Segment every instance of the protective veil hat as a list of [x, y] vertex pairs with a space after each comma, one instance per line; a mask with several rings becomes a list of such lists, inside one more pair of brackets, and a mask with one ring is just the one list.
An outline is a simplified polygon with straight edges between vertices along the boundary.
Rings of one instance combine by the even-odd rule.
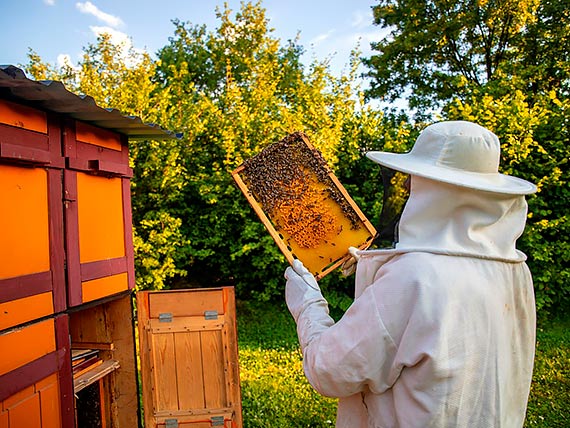
[[534, 193], [537, 189], [535, 185], [525, 180], [499, 173], [500, 147], [499, 139], [495, 134], [483, 127], [474, 123], [465, 121], [448, 121], [432, 124], [423, 130], [409, 153], [402, 154], [372, 151], [366, 154], [369, 159], [384, 166], [403, 172], [464, 187], [502, 194], [524, 195]]

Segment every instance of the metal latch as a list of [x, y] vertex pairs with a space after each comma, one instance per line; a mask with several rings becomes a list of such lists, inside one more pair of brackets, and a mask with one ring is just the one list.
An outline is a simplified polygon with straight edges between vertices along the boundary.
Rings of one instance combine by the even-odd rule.
[[165, 422], [165, 427], [168, 428], [178, 428], [178, 420], [176, 419], [166, 419]]
[[215, 416], [211, 417], [211, 425], [214, 426], [224, 426], [224, 416]]
[[172, 313], [160, 313], [159, 316], [159, 322], [172, 322]]
[[217, 310], [208, 310], [204, 312], [204, 316], [206, 320], [217, 320], [218, 318], [218, 314]]

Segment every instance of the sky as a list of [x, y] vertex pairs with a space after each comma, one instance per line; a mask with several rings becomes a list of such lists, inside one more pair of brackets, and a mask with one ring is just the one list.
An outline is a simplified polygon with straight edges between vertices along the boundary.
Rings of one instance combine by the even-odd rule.
[[[215, 15], [216, 7], [223, 8], [224, 0], [92, 0], [88, 1], [66, 0], [0, 0], [0, 30], [3, 35], [0, 47], [0, 64], [24, 65], [28, 62], [27, 55], [30, 47], [48, 64], [59, 65], [65, 59], [75, 65], [81, 58], [84, 47], [96, 42], [97, 34], [104, 32], [110, 33], [116, 40], [124, 40], [136, 49], [145, 49], [154, 59], [157, 51], [168, 44], [168, 39], [174, 35], [173, 18], [196, 25], [206, 24], [208, 31], [214, 31], [220, 24]], [[299, 44], [305, 48], [304, 62], [309, 63], [314, 59], [322, 60], [329, 59], [331, 72], [338, 76], [348, 68], [350, 51], [358, 45], [364, 56], [371, 56], [370, 42], [379, 40], [386, 34], [378, 27], [373, 25], [371, 7], [376, 0], [262, 0], [261, 5], [265, 8], [270, 28], [274, 29], [273, 35], [284, 43], [300, 34]], [[225, 0], [235, 13], [240, 7], [240, 0]]]

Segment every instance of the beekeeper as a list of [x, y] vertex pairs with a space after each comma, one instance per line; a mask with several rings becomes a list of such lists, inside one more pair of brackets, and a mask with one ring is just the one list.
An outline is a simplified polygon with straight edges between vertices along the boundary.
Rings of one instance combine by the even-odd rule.
[[411, 175], [411, 190], [398, 225], [398, 241], [393, 249], [352, 251], [357, 262], [355, 301], [336, 324], [328, 314], [328, 306], [313, 275], [297, 260], [286, 271], [286, 303], [296, 322], [306, 377], [313, 387], [324, 396], [339, 397], [336, 426], [345, 428], [438, 427], [521, 427], [524, 421], [533, 365], [535, 336], [535, 306], [531, 274], [525, 262], [526, 256], [514, 247], [523, 230], [528, 212], [524, 195], [536, 192], [536, 187], [527, 181], [498, 173], [500, 144], [496, 135], [479, 125], [463, 121], [434, 123], [420, 134], [411, 152], [404, 154], [369, 152], [366, 157], [382, 165]]

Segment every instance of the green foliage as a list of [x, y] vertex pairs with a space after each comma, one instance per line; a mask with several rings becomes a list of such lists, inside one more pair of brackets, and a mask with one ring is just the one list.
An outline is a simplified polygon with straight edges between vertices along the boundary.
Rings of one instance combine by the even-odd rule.
[[502, 63], [514, 60], [513, 43], [526, 25], [533, 20], [538, 0], [494, 0], [488, 1], [466, 0], [445, 1], [435, 0], [381, 0], [373, 9], [375, 23], [391, 31], [390, 36], [372, 45], [378, 53], [365, 61], [370, 68], [368, 76], [372, 78], [371, 95], [375, 97], [393, 99], [404, 94], [407, 89], [411, 91], [408, 99], [411, 107], [434, 108], [434, 103], [445, 102], [456, 95], [463, 80], [479, 87], [495, 79], [497, 71]]
[[165, 279], [178, 275], [182, 276], [186, 273], [176, 267], [182, 255], [181, 248], [184, 242], [184, 238], [181, 234], [179, 228], [182, 220], [171, 217], [169, 213], [153, 211], [144, 215], [134, 233], [135, 265], [137, 276], [137, 289], [161, 289], [165, 287]]
[[540, 192], [529, 197], [529, 215], [528, 226], [518, 245], [529, 257], [528, 263], [534, 276], [538, 309], [545, 313], [560, 311], [570, 307], [569, 256], [567, 208], [570, 202], [568, 167], [568, 150], [570, 103], [570, 15], [566, 2], [547, 0], [503, 0], [479, 2], [473, 0], [445, 2], [426, 0], [386, 0], [374, 7], [375, 22], [384, 27], [391, 26], [392, 36], [374, 46], [379, 53], [366, 60], [373, 81], [370, 95], [378, 97], [394, 97], [406, 90], [411, 91], [411, 106], [431, 108], [418, 113], [418, 117], [428, 117], [442, 105], [441, 116], [445, 119], [463, 119], [476, 122], [490, 129], [498, 135], [502, 143], [501, 171], [537, 183]]
[[[147, 211], [163, 209], [182, 221], [180, 229], [187, 242], [183, 249], [187, 262], [179, 267], [188, 273], [187, 281], [197, 279], [203, 284], [231, 283], [236, 285], [240, 297], [266, 301], [282, 294], [283, 272], [286, 266], [284, 258], [231, 178], [231, 171], [270, 144], [295, 131], [304, 131], [333, 168], [338, 164], [339, 148], [351, 145], [357, 150], [358, 143], [350, 133], [349, 124], [354, 128], [367, 121], [378, 123], [379, 114], [370, 110], [355, 113], [359, 98], [354, 96], [357, 62], [352, 63], [352, 73], [337, 80], [330, 74], [325, 63], [313, 62], [307, 69], [301, 63], [302, 48], [293, 40], [284, 45], [270, 33], [263, 8], [258, 4], [244, 3], [235, 15], [227, 8], [218, 11], [219, 26], [213, 33], [202, 27], [175, 21], [175, 35], [159, 53], [157, 77], [161, 90], [169, 100], [163, 120], [164, 126], [184, 133], [184, 139], [164, 147], [180, 171], [176, 177], [180, 182], [165, 199], [144, 201], [144, 195], [139, 199]], [[150, 174], [135, 185], [148, 181], [150, 186], [163, 176], [158, 169], [155, 176]]]

